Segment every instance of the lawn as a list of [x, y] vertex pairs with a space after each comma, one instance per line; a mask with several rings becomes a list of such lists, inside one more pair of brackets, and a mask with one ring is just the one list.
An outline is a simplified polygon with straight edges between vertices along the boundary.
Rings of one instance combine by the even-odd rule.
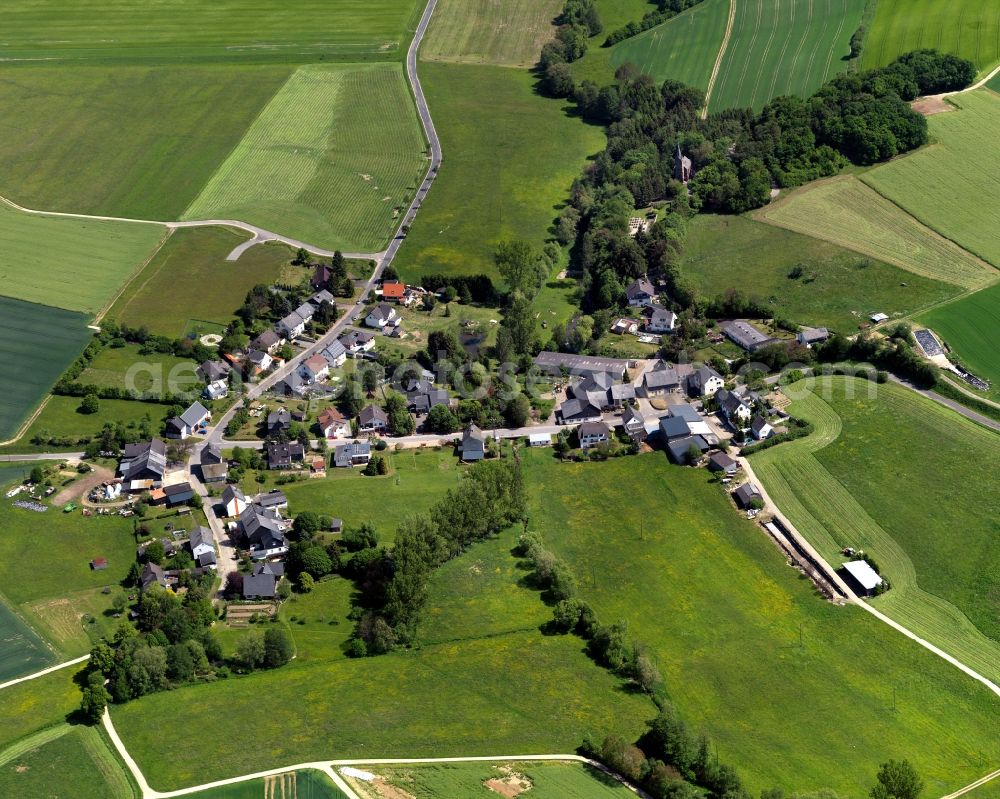
[[194, 799], [345, 799], [343, 792], [333, 784], [332, 780], [321, 772], [314, 770], [293, 771], [266, 778], [256, 779], [188, 794]]
[[139, 355], [140, 345], [127, 344], [122, 347], [104, 347], [80, 375], [77, 381], [85, 384], [146, 392], [160, 392], [169, 390], [174, 393], [203, 387], [204, 383], [196, 375], [197, 363], [189, 358], [182, 358], [169, 354], [156, 353]]
[[437, 6], [420, 52], [422, 60], [525, 67], [533, 67], [537, 62], [542, 46], [554, 37], [553, 21], [562, 8], [561, 0], [441, 0]]
[[[774, 96], [796, 94], [807, 97], [830, 77], [846, 68], [845, 56], [849, 53], [849, 40], [860, 22], [865, 0], [826, 0], [820, 3], [804, 0], [773, 3], [760, 1], [737, 4], [732, 30], [711, 95], [709, 109], [715, 111], [735, 107], [760, 108]], [[730, 6], [728, 0], [707, 0], [671, 20], [615, 46], [611, 61], [616, 66], [630, 61], [659, 81], [669, 78], [706, 90], [725, 34]]]
[[1000, 6], [994, 3], [972, 0], [879, 0], [873, 22], [867, 35], [862, 56], [862, 66], [866, 69], [886, 65], [903, 53], [922, 48], [932, 48], [956, 54], [973, 61], [979, 70], [986, 71], [1000, 60]]
[[862, 180], [932, 229], [994, 265], [1000, 268], [1000, 203], [994, 201], [1000, 181], [1000, 154], [993, 148], [983, 148], [983, 142], [989, 140], [1000, 127], [1000, 95], [988, 90], [981, 90], [951, 98], [959, 110], [934, 115], [927, 119], [933, 144], [862, 174]]
[[0, 202], [0, 272], [3, 278], [3, 291], [6, 296], [80, 312], [94, 314], [111, 298], [122, 283], [152, 255], [165, 236], [165, 228], [155, 225], [46, 217], [22, 213]]
[[[575, 763], [517, 761], [504, 763], [453, 763], [398, 766], [375, 766], [364, 769], [385, 778], [386, 782], [402, 790], [414, 799], [486, 799], [497, 796], [498, 791], [483, 784], [490, 780], [497, 780], [496, 788], [511, 777], [523, 776], [530, 785], [528, 795], [534, 799], [628, 799], [634, 795], [628, 788], [592, 767]], [[384, 795], [363, 781], [353, 779], [348, 781], [363, 799], [379, 799]]]
[[80, 689], [73, 679], [82, 667], [68, 667], [38, 678], [18, 684], [0, 691], [0, 753], [7, 749], [13, 743], [46, 728], [62, 723], [80, 707]]
[[[788, 390], [795, 399], [791, 411], [813, 421], [817, 431], [810, 437], [751, 456], [753, 467], [777, 503], [812, 544], [833, 563], [841, 563], [840, 549], [846, 545], [867, 550], [881, 566], [894, 588], [874, 602], [878, 607], [994, 681], [1000, 680], [1000, 567], [1000, 548], [995, 539], [995, 521], [1000, 513], [996, 492], [984, 491], [984, 479], [977, 459], [990, 463], [1000, 457], [1000, 438], [932, 402], [896, 385], [879, 385], [874, 396], [868, 395], [869, 384], [838, 378], [818, 385], [812, 393]], [[857, 468], [863, 452], [866, 468]]]
[[[748, 217], [718, 216], [703, 214], [695, 217], [689, 222], [681, 268], [684, 275], [702, 295], [712, 297], [734, 288], [771, 305], [775, 315], [803, 324], [826, 327], [846, 333], [852, 332], [874, 312], [883, 311], [892, 315], [908, 313], [954, 297], [960, 290], [955, 286], [909, 273], [896, 266], [864, 256], [822, 240], [761, 223]], [[802, 276], [793, 279], [788, 275], [798, 266], [804, 267]]]
[[0, 361], [5, 365], [0, 377], [0, 441], [4, 441], [15, 434], [21, 425], [70, 363], [83, 350], [91, 334], [86, 327], [86, 318], [81, 314], [0, 296]]
[[72, 797], [76, 799], [133, 799], [137, 795], [123, 766], [112, 752], [98, 729], [91, 727], [62, 725], [50, 730], [43, 731], [0, 754], [0, 795], [15, 797]]
[[384, 248], [398, 226], [397, 217], [409, 202], [427, 168], [426, 144], [401, 64], [371, 64], [367, 65], [313, 65], [298, 68], [262, 111], [236, 147], [183, 214], [184, 219], [239, 219], [318, 246], [353, 251], [377, 251]]
[[648, 0], [594, 0], [604, 28], [600, 34], [588, 40], [588, 49], [585, 56], [569, 65], [576, 81], [590, 80], [601, 86], [613, 82], [615, 67], [611, 64], [614, 48], [602, 46], [610, 33], [633, 21], [640, 21], [645, 14], [656, 10], [656, 5]]
[[991, 382], [991, 391], [995, 399], [1000, 400], [1000, 354], [995, 335], [1000, 326], [1000, 283], [934, 309], [919, 317], [920, 322], [929, 326], [947, 343], [955, 357], [976, 374]]
[[830, 242], [900, 267], [915, 274], [970, 289], [981, 288], [997, 280], [996, 270], [919, 222], [904, 211], [852, 176], [841, 177], [815, 182], [798, 189], [753, 214], [756, 219]]
[[[354, 590], [353, 582], [334, 575], [318, 582], [309, 594], [295, 594], [281, 605], [280, 618], [287, 623], [295, 644], [296, 662], [326, 662], [347, 657], [342, 649], [353, 634], [355, 624], [347, 618], [351, 608], [350, 600]], [[236, 641], [243, 634], [241, 630], [232, 636]]]
[[51, 665], [54, 661], [52, 654], [45, 644], [26, 623], [13, 612], [4, 602], [0, 599], [0, 638], [4, 644], [0, 652], [0, 682], [35, 672]]
[[[107, 421], [123, 423], [128, 427], [136, 427], [147, 418], [151, 431], [159, 431], [169, 406], [158, 403], [101, 399], [99, 403], [100, 411], [95, 414], [84, 414], [79, 411], [81, 399], [77, 397], [52, 395], [45, 406], [17, 442], [8, 446], [8, 450], [20, 452], [41, 451], [78, 451], [82, 449], [80, 440], [87, 440], [97, 435]], [[43, 439], [43, 443], [35, 445], [31, 440], [36, 437]], [[45, 443], [54, 438], [63, 440], [59, 444]]]
[[[662, 452], [596, 464], [559, 464], [548, 453], [528, 452], [528, 483], [535, 487], [530, 523], [576, 574], [581, 595], [605, 622], [626, 619], [630, 636], [644, 643], [658, 664], [670, 697], [695, 731], [711, 735], [720, 759], [737, 767], [752, 793], [777, 785], [790, 792], [829, 788], [843, 795], [862, 796], [869, 788], [879, 763], [891, 757], [911, 759], [926, 783], [928, 795], [941, 795], [982, 775], [981, 756], [988, 763], [1000, 758], [1000, 744], [994, 735], [1000, 710], [997, 698], [953, 667], [859, 609], [824, 603], [806, 579], [790, 568], [763, 531], [737, 513], [723, 491], [705, 472], [668, 465]], [[850, 724], [836, 722], [849, 713]]]
[[491, 66], [425, 63], [420, 66], [421, 78], [445, 154], [439, 174], [394, 264], [406, 281], [419, 283], [421, 276], [431, 273], [496, 275], [493, 254], [500, 239], [524, 239], [540, 249], [548, 235], [548, 230], [586, 158], [601, 149], [606, 139], [601, 129], [566, 115], [564, 103], [538, 96], [532, 89], [536, 78], [527, 71]]
[[200, 324], [205, 327], [228, 324], [252, 287], [258, 284], [272, 284], [287, 276], [294, 252], [283, 244], [271, 243], [257, 245], [244, 252], [237, 261], [227, 261], [226, 257], [234, 248], [248, 239], [248, 234], [233, 229], [213, 227], [178, 229], [172, 234], [142, 272], [131, 281], [108, 312], [107, 317], [134, 326], [144, 325], [153, 333], [174, 337], [181, 335], [192, 325]]
[[415, 0], [338, 0], [333, 5], [325, 0], [297, 0], [293, 3], [228, 0], [207, 4], [198, 0], [173, 0], [152, 4], [113, 3], [96, 6], [86, 0], [53, 1], [13, 0], [5, 4], [4, 40], [0, 52], [2, 60], [124, 61], [259, 60], [276, 59], [294, 61], [368, 57], [396, 58], [406, 47], [419, 11]]
[[[0, 187], [0, 193], [29, 208], [171, 221], [177, 219], [240, 140], [259, 113], [292, 73], [290, 67], [224, 66], [117, 66], [113, 67], [6, 67], [0, 74]], [[192, 31], [190, 17], [177, 17], [177, 23]], [[134, 11], [121, 4], [114, 6], [134, 19]], [[75, 258], [86, 256], [95, 246], [80, 249]], [[91, 15], [96, 15], [90, 4], [79, 3]], [[69, 14], [65, 4], [61, 4], [59, 14]], [[111, 38], [105, 30], [100, 39]]]
[[448, 305], [437, 303], [431, 312], [400, 307], [398, 314], [402, 318], [403, 338], [378, 337], [376, 341], [376, 351], [395, 350], [412, 359], [415, 352], [426, 348], [429, 335], [437, 331], [452, 330], [461, 342], [463, 333], [473, 338], [481, 338], [479, 346], [491, 346], [495, 341], [498, 325], [491, 323], [491, 319], [498, 322], [502, 315], [498, 309], [454, 302]]

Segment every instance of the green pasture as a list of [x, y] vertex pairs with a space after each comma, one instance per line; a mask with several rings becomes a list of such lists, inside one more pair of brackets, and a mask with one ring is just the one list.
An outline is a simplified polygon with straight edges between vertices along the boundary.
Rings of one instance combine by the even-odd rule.
[[165, 229], [155, 225], [48, 217], [22, 213], [0, 202], [0, 271], [3, 277], [3, 291], [6, 296], [80, 312], [94, 314], [112, 297], [121, 284], [151, 256], [165, 236]]
[[315, 770], [301, 770], [209, 789], [189, 794], [194, 799], [346, 799], [344, 794], [327, 775]]
[[[355, 589], [352, 582], [338, 576], [332, 576], [317, 582], [313, 590], [307, 594], [295, 593], [281, 605], [280, 617], [287, 625], [295, 646], [296, 662], [328, 662], [332, 660], [345, 658], [344, 647], [353, 634], [354, 624], [348, 617], [351, 607], [350, 601]], [[234, 630], [233, 636], [237, 641], [243, 630]]]
[[[628, 788], [602, 772], [587, 765], [567, 762], [511, 761], [494, 763], [450, 763], [396, 766], [375, 766], [363, 768], [384, 778], [389, 784], [402, 790], [415, 799], [486, 799], [497, 796], [497, 791], [483, 784], [494, 779], [500, 783], [512, 777], [522, 776], [530, 786], [527, 792], [532, 799], [628, 799], [634, 795]], [[350, 784], [366, 799], [378, 799], [370, 785], [358, 780], [350, 780]]]
[[0, 49], [0, 59], [7, 61], [41, 60], [79, 62], [279, 60], [297, 62], [328, 59], [397, 58], [408, 43], [422, 7], [413, 0], [339, 0], [334, 4], [320, 0], [296, 0], [292, 3], [228, 0], [207, 4], [194, 0], [173, 0], [152, 4], [111, 3], [97, 6], [84, 0], [57, 3], [13, 0], [5, 5], [4, 41]]
[[927, 227], [853, 176], [841, 176], [836, 178], [815, 182], [798, 189], [753, 214], [758, 220], [824, 240], [900, 267], [917, 275], [969, 289], [977, 289], [993, 283], [997, 277], [996, 270]]
[[1000, 401], [1000, 348], [997, 343], [996, 332], [1000, 327], [1000, 283], [934, 309], [919, 317], [919, 322], [932, 328], [952, 350], [952, 354], [974, 373], [991, 383], [991, 397]]
[[[807, 579], [791, 568], [760, 527], [739, 515], [723, 490], [706, 471], [671, 466], [661, 452], [597, 464], [561, 464], [546, 453], [528, 452], [528, 483], [534, 487], [530, 523], [576, 574], [580, 593], [605, 623], [624, 619], [630, 636], [644, 644], [664, 678], [667, 693], [694, 731], [710, 734], [720, 759], [737, 767], [751, 793], [777, 785], [792, 793], [828, 788], [842, 795], [860, 796], [868, 792], [879, 763], [891, 757], [911, 760], [926, 783], [928, 795], [941, 795], [982, 776], [984, 766], [1000, 757], [1000, 745], [993, 734], [1000, 710], [996, 697], [958, 670], [859, 609], [823, 602]], [[847, 713], [852, 723], [835, 723]]]
[[902, 158], [896, 159], [862, 175], [863, 181], [932, 229], [995, 266], [1000, 267], [1000, 204], [987, 200], [995, 196], [1000, 180], [1000, 154], [994, 148], [982, 146], [1000, 129], [1000, 96], [987, 89], [955, 96], [949, 100], [959, 110], [936, 114], [928, 118], [932, 144]]
[[588, 49], [584, 56], [569, 66], [576, 81], [591, 80], [601, 87], [614, 81], [615, 66], [611, 64], [614, 48], [603, 46], [608, 34], [630, 22], [641, 20], [646, 13], [656, 10], [656, 6], [648, 0], [594, 0], [604, 29], [600, 34], [588, 40]]
[[195, 389], [200, 392], [204, 382], [195, 374], [198, 364], [190, 358], [181, 358], [170, 354], [154, 353], [141, 355], [139, 345], [127, 344], [121, 348], [105, 347], [90, 363], [79, 376], [78, 381], [90, 385], [140, 391], [170, 391], [174, 393]]
[[543, 45], [554, 37], [553, 21], [563, 7], [560, 0], [446, 0], [440, 0], [419, 52], [422, 60], [524, 67], [531, 67], [536, 64]]
[[[822, 240], [761, 223], [749, 217], [719, 216], [701, 214], [690, 220], [681, 265], [682, 273], [703, 296], [715, 296], [736, 289], [773, 307], [774, 314], [801, 324], [826, 327], [845, 333], [851, 333], [877, 309], [893, 315], [906, 313], [941, 302], [955, 295], [961, 290], [950, 284], [912, 274], [898, 267], [851, 251]], [[796, 279], [788, 276], [798, 266], [803, 266], [803, 274]]]
[[878, 385], [874, 395], [868, 393], [873, 384], [841, 378], [820, 381], [810, 393], [791, 386], [792, 412], [811, 420], [817, 429], [812, 436], [753, 455], [750, 462], [770, 494], [803, 535], [832, 563], [842, 563], [841, 549], [846, 546], [865, 549], [879, 564], [893, 588], [874, 605], [992, 680], [1000, 680], [1000, 627], [997, 623], [999, 549], [991, 531], [998, 512], [996, 494], [986, 491], [980, 463], [992, 462], [1000, 453], [1000, 438], [917, 394], [892, 384]]
[[82, 314], [0, 296], [0, 361], [5, 365], [0, 375], [0, 441], [12, 437], [65, 369], [83, 349], [91, 334], [86, 328], [86, 319]]
[[[185, 333], [193, 320], [207, 330], [213, 324], [221, 326], [228, 324], [252, 287], [258, 284], [271, 284], [281, 281], [293, 267], [289, 265], [294, 253], [290, 248], [278, 243], [259, 244], [244, 252], [237, 261], [226, 261], [229, 252], [249, 238], [249, 234], [229, 228], [207, 227], [179, 229], [172, 234], [144, 269], [129, 284], [108, 312], [107, 317], [134, 326], [145, 326], [153, 333], [175, 337]], [[298, 276], [306, 276], [303, 268]]]
[[0, 682], [29, 674], [47, 667], [53, 663], [52, 653], [34, 631], [0, 599], [0, 639], [3, 645], [0, 649]]
[[76, 799], [132, 799], [136, 797], [130, 777], [97, 728], [92, 727], [61, 725], [40, 732], [0, 753], [0, 795], [15, 797], [72, 797]]
[[[170, 221], [178, 218], [238, 143], [250, 125], [292, 72], [291, 67], [223, 66], [76, 66], [69, 68], [37, 65], [0, 70], [0, 179], [0, 193], [27, 208]], [[43, 271], [56, 277], [82, 257], [107, 257], [109, 242], [95, 241], [52, 260], [55, 268]], [[36, 256], [47, 253], [29, 240], [35, 246], [29, 253]], [[121, 11], [134, 18], [134, 9], [119, 5]], [[85, 230], [107, 230], [88, 222]], [[91, 14], [90, 4], [78, 3]], [[77, 297], [83, 285], [76, 283]]]
[[958, 55], [973, 61], [979, 70], [986, 71], [1000, 61], [1000, 6], [994, 3], [975, 0], [879, 0], [876, 6], [874, 19], [867, 34], [862, 55], [862, 66], [866, 69], [886, 65], [903, 53], [918, 49], [932, 48]]
[[495, 342], [498, 324], [491, 324], [491, 320], [499, 321], [502, 315], [498, 309], [454, 302], [447, 305], [439, 302], [430, 312], [409, 308], [400, 308], [399, 315], [402, 319], [403, 335], [400, 339], [380, 337], [376, 340], [376, 351], [395, 350], [411, 359], [416, 351], [426, 349], [429, 335], [434, 332], [450, 330], [460, 337], [463, 332], [482, 338], [480, 346], [489, 346]]
[[64, 668], [38, 678], [17, 684], [0, 691], [0, 757], [14, 743], [42, 730], [63, 723], [80, 707], [80, 689], [74, 680], [82, 666]]
[[373, 64], [365, 65], [315, 65], [299, 67], [263, 109], [239, 143], [183, 214], [184, 219], [239, 219], [318, 246], [355, 251], [377, 251], [384, 248], [398, 226], [396, 218], [408, 204], [427, 168], [426, 145], [401, 64]]
[[493, 255], [499, 240], [521, 238], [540, 248], [586, 158], [602, 148], [605, 138], [601, 129], [566, 115], [564, 103], [542, 97], [532, 90], [537, 78], [525, 71], [489, 66], [425, 63], [420, 68], [422, 81], [445, 155], [440, 171], [394, 264], [404, 278], [412, 283], [429, 273], [496, 275]]

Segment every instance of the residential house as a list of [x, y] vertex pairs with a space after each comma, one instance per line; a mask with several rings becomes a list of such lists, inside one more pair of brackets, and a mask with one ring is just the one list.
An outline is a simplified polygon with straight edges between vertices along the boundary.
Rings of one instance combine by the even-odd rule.
[[253, 571], [243, 577], [242, 598], [248, 600], [274, 599], [276, 595], [276, 586], [284, 574], [284, 564], [277, 562], [263, 562], [255, 565]]
[[333, 275], [331, 267], [324, 264], [321, 264], [316, 266], [310, 279], [310, 286], [316, 291], [326, 289]]
[[314, 354], [301, 363], [298, 370], [300, 375], [307, 384], [314, 384], [323, 380], [329, 376], [330, 366], [328, 362], [324, 356], [320, 354]]
[[209, 443], [201, 450], [201, 461], [202, 465], [213, 464], [220, 464], [224, 461], [220, 447], [217, 444]]
[[233, 517], [240, 516], [249, 504], [248, 500], [238, 486], [232, 485], [227, 485], [222, 494], [222, 503], [224, 507], [224, 515], [227, 517]]
[[149, 442], [125, 445], [119, 465], [119, 472], [127, 491], [142, 491], [160, 487], [166, 468], [166, 450], [164, 442], [159, 439], [153, 439]]
[[155, 563], [147, 562], [144, 566], [140, 575], [139, 581], [141, 590], [145, 591], [154, 585], [158, 585], [163, 588], [167, 588], [170, 584], [163, 569]]
[[402, 303], [405, 298], [407, 287], [405, 284], [399, 281], [384, 281], [382, 287], [382, 297], [384, 301], [389, 302]]
[[250, 504], [240, 516], [238, 526], [241, 544], [251, 551], [252, 556], [257, 560], [287, 553], [288, 546], [285, 535], [286, 523], [277, 511], [265, 509], [258, 504]]
[[265, 451], [268, 468], [272, 470], [285, 469], [289, 468], [295, 463], [301, 462], [304, 458], [304, 449], [302, 443], [295, 442], [274, 442], [265, 444]]
[[630, 383], [616, 383], [614, 374], [603, 372], [596, 372], [588, 375], [578, 382], [568, 388], [567, 394], [576, 400], [586, 401], [589, 405], [602, 410], [609, 410], [621, 408], [624, 403], [635, 399], [635, 389]]
[[333, 460], [334, 467], [343, 468], [356, 466], [367, 465], [370, 460], [371, 454], [371, 444], [367, 441], [356, 441], [339, 445], [335, 449]]
[[710, 447], [702, 435], [689, 435], [687, 436], [673, 439], [667, 442], [667, 450], [672, 460], [676, 463], [682, 465], [693, 465], [691, 458], [691, 453], [696, 449], [700, 455], [707, 451]]
[[274, 360], [268, 352], [254, 349], [249, 349], [246, 354], [246, 362], [248, 365], [248, 372], [252, 375], [257, 375], [270, 369], [274, 362]]
[[588, 449], [606, 443], [610, 440], [610, 427], [602, 421], [600, 422], [584, 422], [578, 427], [577, 432], [581, 448]]
[[446, 389], [436, 389], [428, 380], [410, 380], [406, 387], [406, 398], [410, 412], [419, 415], [427, 414], [434, 405], [449, 405], [450, 397]]
[[797, 336], [798, 343], [810, 348], [815, 344], [826, 341], [830, 335], [828, 329], [824, 327], [815, 328], [811, 327], [802, 327]]
[[642, 307], [652, 305], [656, 297], [656, 290], [650, 281], [643, 277], [632, 282], [626, 289], [626, 296], [629, 306], [636, 307]]
[[375, 345], [375, 335], [371, 332], [359, 330], [350, 330], [339, 337], [338, 340], [345, 348], [349, 355], [355, 356], [373, 349]]
[[624, 430], [635, 442], [640, 443], [645, 440], [647, 436], [646, 429], [646, 420], [640, 411], [635, 406], [629, 405], [624, 408], [622, 415], [622, 421]]
[[266, 421], [266, 435], [273, 436], [286, 432], [290, 429], [291, 421], [291, 412], [286, 408], [282, 407], [268, 413]]
[[677, 315], [672, 311], [656, 305], [646, 306], [645, 313], [645, 325], [648, 332], [659, 334], [672, 332], [676, 328]]
[[359, 430], [362, 432], [379, 434], [384, 433], [388, 425], [388, 418], [384, 410], [380, 407], [371, 403], [361, 411], [358, 418], [359, 426]]
[[721, 327], [724, 334], [732, 341], [747, 352], [753, 352], [762, 347], [775, 343], [779, 341], [760, 330], [745, 319], [724, 322]]
[[629, 334], [634, 335], [638, 333], [640, 325], [639, 320], [632, 318], [624, 317], [616, 320], [609, 329], [613, 333], [621, 335]]
[[308, 303], [316, 309], [318, 309], [323, 303], [327, 303], [335, 307], [335, 299], [332, 293], [325, 289], [320, 289], [310, 297]]
[[569, 399], [562, 403], [557, 412], [557, 422], [561, 424], [571, 424], [581, 422], [596, 422], [602, 420], [602, 409], [594, 405], [585, 396], [579, 399], [575, 398]]
[[333, 342], [323, 350], [321, 354], [328, 362], [331, 368], [339, 368], [347, 361], [347, 350], [343, 343], [338, 339]]
[[217, 380], [206, 385], [201, 396], [209, 400], [217, 400], [228, 396], [229, 390], [229, 385], [227, 380]]
[[318, 423], [320, 435], [327, 439], [349, 438], [351, 435], [351, 423], [337, 408], [329, 407], [320, 412], [318, 419]]
[[741, 508], [747, 509], [754, 503], [763, 501], [762, 495], [757, 487], [751, 483], [747, 482], [739, 486], [736, 490], [732, 492], [735, 500]]
[[719, 410], [732, 427], [738, 430], [745, 429], [749, 423], [752, 415], [752, 408], [736, 394], [722, 387], [714, 394]]
[[220, 360], [207, 360], [198, 367], [197, 372], [200, 378], [207, 383], [212, 383], [218, 381], [223, 381], [227, 380], [231, 371], [231, 367], [227, 362]]
[[211, 418], [211, 414], [200, 402], [196, 401], [180, 416], [169, 419], [166, 424], [166, 434], [168, 438], [185, 439], [194, 434], [198, 433], [201, 429]]
[[188, 481], [163, 487], [162, 490], [165, 496], [166, 504], [170, 507], [174, 507], [189, 502], [195, 495], [194, 490]]
[[191, 533], [188, 544], [193, 558], [198, 565], [203, 568], [215, 568], [217, 561], [213, 533], [209, 528], [199, 525]]
[[661, 369], [659, 366], [643, 373], [642, 392], [647, 398], [663, 396], [679, 389], [681, 381], [676, 370], [663, 365]]
[[720, 472], [727, 476], [731, 476], [735, 474], [739, 468], [739, 464], [727, 454], [723, 452], [717, 452], [710, 455], [708, 466], [711, 471]]
[[307, 324], [311, 321], [315, 311], [315, 307], [310, 303], [306, 302], [280, 320], [276, 326], [277, 331], [287, 339], [291, 340], [301, 335], [304, 331]]
[[462, 461], [469, 462], [481, 460], [486, 457], [486, 436], [480, 428], [474, 424], [470, 423], [463, 432], [463, 436], [459, 448], [460, 457]]
[[273, 490], [259, 494], [253, 502], [268, 510], [276, 510], [287, 509], [288, 505], [288, 500], [286, 495], [279, 489], [273, 489]]
[[753, 419], [750, 426], [752, 436], [757, 440], [763, 440], [769, 438], [775, 434], [773, 427], [768, 422], [762, 414], [756, 414]]
[[529, 446], [534, 447], [546, 447], [551, 446], [552, 441], [551, 438], [551, 434], [547, 433], [532, 433], [528, 435], [529, 442]]
[[719, 389], [723, 388], [725, 382], [723, 377], [710, 367], [702, 366], [692, 372], [688, 378], [688, 392], [694, 396], [705, 397], [713, 396]]
[[202, 463], [200, 468], [201, 470], [202, 481], [207, 484], [225, 482], [228, 477], [228, 463], [218, 463], [208, 464]]
[[558, 377], [564, 373], [576, 376], [584, 376], [600, 373], [609, 373], [617, 380], [623, 379], [630, 364], [629, 360], [544, 351], [538, 354], [534, 360], [534, 366], [542, 373]]
[[284, 340], [275, 330], [271, 329], [264, 332], [251, 341], [250, 346], [251, 349], [267, 353], [271, 356], [283, 344]]
[[365, 320], [366, 326], [378, 329], [383, 329], [387, 327], [399, 325], [400, 321], [395, 308], [387, 303], [383, 302], [373, 308], [369, 313]]

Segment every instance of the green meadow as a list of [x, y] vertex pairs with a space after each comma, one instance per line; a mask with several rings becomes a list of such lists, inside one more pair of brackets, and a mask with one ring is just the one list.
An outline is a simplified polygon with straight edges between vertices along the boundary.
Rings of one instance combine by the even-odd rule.
[[108, 318], [133, 326], [145, 325], [152, 333], [174, 337], [181, 336], [190, 325], [227, 325], [253, 285], [280, 282], [296, 282], [307, 275], [305, 269], [294, 271], [289, 264], [295, 253], [286, 246], [275, 243], [258, 244], [243, 253], [237, 261], [227, 261], [226, 257], [234, 248], [248, 239], [250, 234], [227, 228], [207, 227], [203, 228], [183, 228], [175, 230], [144, 269], [128, 284], [107, 314]]
[[496, 275], [493, 255], [497, 243], [504, 239], [523, 239], [540, 248], [585, 159], [600, 150], [605, 140], [602, 130], [566, 115], [563, 103], [539, 96], [533, 90], [536, 79], [530, 72], [500, 67], [436, 63], [421, 63], [421, 79], [446, 157], [394, 265], [407, 281], [416, 282], [427, 273], [465, 274], [484, 273]]
[[[702, 295], [712, 297], [736, 289], [771, 306], [775, 315], [806, 325], [823, 326], [845, 333], [851, 333], [877, 309], [893, 314], [909, 312], [941, 302], [956, 295], [961, 289], [950, 284], [912, 274], [898, 267], [851, 251], [822, 240], [765, 224], [748, 217], [720, 216], [701, 214], [690, 220], [681, 265], [682, 273]], [[789, 276], [801, 265], [802, 275], [795, 278]]]
[[994, 3], [975, 0], [880, 0], [875, 8], [875, 15], [867, 35], [862, 55], [862, 65], [865, 69], [886, 65], [900, 55], [915, 49], [932, 48], [958, 55], [973, 61], [980, 70], [985, 72], [1000, 60], [1000, 6]]
[[862, 175], [863, 181], [932, 229], [995, 266], [1000, 267], [1000, 204], [986, 200], [993, 197], [1000, 183], [1000, 154], [993, 148], [984, 148], [983, 143], [993, 137], [1000, 126], [1000, 96], [987, 89], [949, 98], [958, 110], [932, 115], [928, 120], [932, 144], [902, 158], [896, 159]]
[[86, 319], [82, 314], [0, 296], [0, 361], [6, 366], [0, 374], [0, 441], [12, 437], [69, 364], [84, 348], [91, 335], [86, 326]]
[[396, 64], [318, 65], [300, 67], [263, 109], [240, 142], [183, 214], [184, 219], [239, 219], [318, 246], [355, 251], [375, 251], [383, 249], [398, 225], [397, 217], [408, 204], [427, 167], [426, 145], [402, 67]]
[[64, 668], [41, 677], [0, 690], [0, 754], [9, 750], [11, 744], [43, 730], [65, 722], [80, 706], [80, 689], [75, 680], [77, 673], [82, 669], [78, 666]]
[[[954, 790], [983, 775], [983, 764], [1000, 757], [1000, 745], [993, 734], [1000, 712], [998, 699], [958, 670], [859, 609], [825, 603], [806, 579], [790, 567], [760, 527], [740, 517], [720, 485], [704, 471], [671, 466], [660, 452], [596, 464], [560, 464], [547, 453], [527, 452], [529, 485], [535, 486], [530, 523], [576, 574], [580, 593], [605, 623], [624, 619], [631, 637], [645, 645], [663, 676], [667, 693], [695, 731], [710, 734], [721, 760], [737, 767], [752, 793], [777, 785], [790, 792], [829, 788], [842, 795], [859, 796], [868, 790], [879, 763], [891, 757], [911, 759], [933, 796]], [[833, 723], [848, 712], [850, 724]]]
[[588, 49], [584, 56], [570, 65], [572, 73], [577, 82], [590, 80], [601, 86], [613, 82], [616, 65], [612, 65], [612, 57], [616, 49], [602, 46], [609, 33], [622, 27], [630, 22], [641, 19], [647, 13], [655, 10], [655, 6], [648, 0], [594, 0], [604, 28], [602, 32], [588, 40]]

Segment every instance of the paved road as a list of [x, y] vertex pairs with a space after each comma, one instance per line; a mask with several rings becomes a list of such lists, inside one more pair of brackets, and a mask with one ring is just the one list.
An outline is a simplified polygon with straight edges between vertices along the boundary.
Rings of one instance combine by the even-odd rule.
[[969, 420], [993, 430], [1000, 432], [1000, 423], [977, 412], [956, 401], [941, 395], [931, 390], [921, 389], [895, 376], [890, 374], [890, 381], [896, 384], [901, 385], [927, 398], [956, 412]]

